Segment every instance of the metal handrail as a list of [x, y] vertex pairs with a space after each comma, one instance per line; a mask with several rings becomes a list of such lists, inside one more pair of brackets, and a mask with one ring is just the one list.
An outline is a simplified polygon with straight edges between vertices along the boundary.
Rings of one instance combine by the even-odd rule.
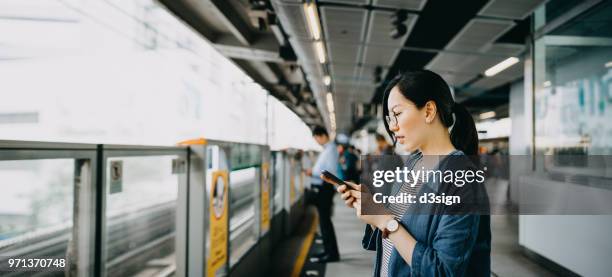
[[54, 142], [30, 141], [6, 140], [0, 140], [0, 150], [9, 149], [17, 149], [26, 150], [30, 149], [37, 150], [95, 150], [97, 145], [98, 144], [76, 143]]
[[94, 159], [97, 146], [92, 144], [66, 143], [41, 142], [27, 141], [22, 141], [0, 140], [0, 160], [28, 160], [51, 159]]
[[189, 147], [183, 146], [151, 146], [129, 145], [101, 145], [103, 152], [104, 150], [105, 157], [142, 156], [153, 156], [176, 155], [181, 155], [185, 154]]

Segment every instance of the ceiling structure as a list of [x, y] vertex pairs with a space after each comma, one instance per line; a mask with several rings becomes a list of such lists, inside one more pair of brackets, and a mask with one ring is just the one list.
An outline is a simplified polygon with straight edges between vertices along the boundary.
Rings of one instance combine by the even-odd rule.
[[220, 53], [229, 58], [256, 82], [291, 109], [308, 125], [322, 124], [323, 120], [304, 74], [296, 60], [295, 54], [289, 42], [268, 1], [232, 0], [159, 0], [162, 4], [197, 31], [217, 49]]
[[[412, 69], [429, 69], [440, 74], [454, 88], [456, 101], [465, 103], [472, 112], [477, 113], [507, 105], [509, 88], [508, 83], [522, 78], [526, 37], [530, 29], [529, 15], [545, 0], [483, 0], [461, 1], [431, 0], [231, 0], [159, 0], [198, 31], [223, 54], [230, 58], [257, 82], [282, 101], [309, 125], [324, 123], [329, 129], [347, 133], [354, 130], [375, 116], [386, 82], [400, 72]], [[398, 11], [405, 14], [406, 33], [394, 39], [389, 33], [394, 29], [393, 17]], [[519, 57], [519, 62], [492, 76], [485, 76], [484, 71], [511, 57]]]

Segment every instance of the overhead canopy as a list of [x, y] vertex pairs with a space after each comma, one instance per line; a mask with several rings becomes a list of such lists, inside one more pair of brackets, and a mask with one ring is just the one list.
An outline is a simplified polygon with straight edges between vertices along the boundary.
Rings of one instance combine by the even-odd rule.
[[255, 81], [299, 115], [306, 124], [310, 125], [323, 123], [311, 92], [308, 88], [308, 83], [304, 81], [304, 75], [300, 68], [290, 45], [269, 3], [265, 1], [213, 0], [160, 0], [165, 6], [197, 31], [214, 46], [221, 53], [232, 60], [240, 67]]
[[[329, 128], [348, 133], [376, 115], [385, 84], [395, 75], [405, 70], [426, 68], [441, 74], [454, 89], [457, 102], [463, 102], [475, 113], [508, 104], [508, 83], [521, 78], [523, 74], [522, 55], [525, 50], [526, 38], [530, 30], [529, 14], [544, 0], [494, 0], [456, 1], [434, 0], [323, 0], [313, 1], [291, 0], [161, 0], [166, 6], [198, 31], [222, 53], [236, 63], [255, 80], [294, 111], [308, 124], [324, 124]], [[519, 57], [519, 62], [492, 76], [485, 76], [484, 71], [511, 57]], [[401, 30], [393, 38], [391, 30]]]

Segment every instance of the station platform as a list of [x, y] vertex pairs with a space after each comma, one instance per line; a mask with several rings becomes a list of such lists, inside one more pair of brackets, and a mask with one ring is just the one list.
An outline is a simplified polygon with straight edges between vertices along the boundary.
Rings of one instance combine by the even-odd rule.
[[[364, 250], [361, 246], [364, 225], [356, 217], [353, 210], [345, 206], [339, 198], [334, 197], [334, 211], [332, 219], [335, 229], [341, 258], [339, 262], [323, 264], [316, 263], [312, 255], [322, 251], [322, 240], [318, 234], [318, 226], [313, 226], [318, 223], [315, 207], [309, 207], [297, 232], [279, 246], [275, 252], [274, 260], [279, 261], [273, 268], [273, 276], [307, 277], [311, 276], [368, 277], [373, 275], [375, 252]], [[535, 261], [538, 257], [529, 257], [519, 245], [518, 240], [518, 216], [498, 215], [491, 215], [491, 229], [495, 235], [492, 240], [491, 267], [491, 276], [510, 276], [535, 277], [558, 276], [554, 272]]]
[[[612, 29], [612, 0], [165, 0], [0, 0], [0, 261], [0, 277], [43, 276], [97, 277], [150, 276], [164, 277], [321, 276], [348, 277], [373, 276], [376, 252], [361, 248], [364, 224], [336, 193], [332, 217], [340, 255], [338, 262], [318, 263], [316, 257], [323, 249], [317, 209], [310, 204], [310, 189], [324, 169], [344, 179], [403, 184], [408, 178], [388, 181], [386, 159], [411, 163], [417, 152], [424, 156], [460, 156], [459, 149], [472, 160], [444, 170], [446, 162], [429, 169], [427, 158], [412, 164], [412, 180], [431, 184], [427, 204], [461, 205], [434, 210], [446, 213], [473, 207], [492, 216], [479, 229], [490, 223], [491, 237], [475, 237], [492, 248], [473, 269], [486, 276], [612, 276]], [[437, 254], [470, 245], [473, 233], [457, 224], [435, 224], [422, 228], [436, 234]], [[456, 269], [451, 260], [419, 266], [423, 269]], [[470, 179], [485, 185], [486, 193], [473, 193]], [[469, 270], [452, 274], [471, 275]]]
[[278, 246], [274, 254], [273, 260], [278, 262], [273, 264], [272, 276], [340, 276], [363, 277], [371, 276], [374, 263], [375, 252], [363, 250], [360, 243], [363, 233], [363, 224], [356, 218], [353, 210], [343, 205], [340, 200], [335, 198], [332, 218], [335, 228], [341, 258], [339, 262], [323, 264], [314, 262], [313, 255], [323, 251], [323, 242], [318, 229], [318, 218], [315, 206], [308, 207], [300, 224], [295, 233]]

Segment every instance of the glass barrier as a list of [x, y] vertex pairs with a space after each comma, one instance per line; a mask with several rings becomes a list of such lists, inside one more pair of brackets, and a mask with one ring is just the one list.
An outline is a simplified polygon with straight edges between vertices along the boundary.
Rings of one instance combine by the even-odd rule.
[[[265, 199], [262, 188], [262, 162], [271, 166], [269, 173], [274, 180], [270, 205], [275, 214], [288, 206], [290, 183], [294, 192], [293, 203], [300, 198], [304, 182], [301, 172], [301, 161], [286, 152], [275, 153], [273, 161], [266, 146], [219, 142], [217, 146], [212, 143], [201, 148], [191, 148], [189, 162], [184, 162], [188, 152], [178, 148], [132, 147], [101, 145], [76, 145], [74, 151], [66, 145], [47, 151], [53, 147], [18, 141], [14, 150], [4, 148], [5, 143], [0, 140], [0, 177], [3, 182], [3, 192], [0, 196], [0, 256], [36, 255], [65, 257], [74, 262], [66, 271], [75, 276], [174, 275], [180, 276], [200, 272], [205, 276], [225, 276], [257, 243], [260, 236], [268, 230], [270, 217], [266, 217], [261, 210]], [[195, 270], [185, 268], [185, 255], [192, 255], [191, 248], [199, 250], [198, 261], [206, 260]], [[184, 253], [178, 250], [195, 241], [186, 239], [196, 227], [200, 229], [197, 242]], [[231, 160], [239, 163], [240, 167], [231, 167]], [[56, 271], [49, 274], [65, 275], [65, 272]], [[104, 164], [97, 166], [98, 156]], [[189, 201], [187, 195], [198, 195]], [[191, 210], [187, 215], [187, 201]], [[186, 183], [191, 183], [188, 193]], [[105, 190], [97, 194], [97, 188]]]
[[283, 162], [282, 168], [283, 168], [282, 172], [283, 176], [284, 184], [282, 184], [287, 190], [285, 197], [287, 198], [288, 203], [285, 207], [289, 210], [292, 205], [297, 200], [293, 174], [291, 161], [288, 154], [286, 152], [282, 152], [282, 164]]
[[272, 199], [273, 205], [273, 211], [274, 215], [280, 213], [283, 209], [283, 198], [284, 192], [285, 186], [284, 188], [283, 160], [283, 156], [281, 152], [274, 151], [276, 152], [272, 152], [273, 170], [273, 201]]
[[259, 167], [244, 168], [246, 169], [233, 170], [230, 174], [230, 268], [256, 243], [258, 234], [256, 216], [256, 189], [259, 184]]
[[[301, 161], [302, 161], [302, 165], [303, 169], [312, 169], [315, 163], [316, 163], [317, 153], [312, 151], [306, 151], [308, 152], [304, 152], [304, 154]], [[310, 189], [311, 187], [311, 177], [305, 174], [304, 175], [304, 184], [305, 188]]]
[[296, 202], [301, 198], [304, 193], [304, 180], [303, 176], [304, 176], [302, 169], [301, 156], [290, 151], [287, 155], [289, 161], [290, 167], [290, 185], [293, 185], [294, 196], [291, 203], [292, 204]]
[[249, 144], [233, 143], [230, 146], [231, 159], [230, 186], [230, 199], [229, 242], [230, 252], [229, 263], [230, 267], [234, 266], [248, 251], [252, 247], [256, 244], [259, 236], [260, 219], [261, 213], [260, 208], [260, 189], [261, 165], [263, 156], [262, 146]]
[[106, 159], [106, 168], [105, 177], [107, 189], [106, 220], [106, 275], [112, 276], [139, 275], [137, 274], [152, 275], [171, 270], [176, 267], [175, 250], [175, 225], [177, 205], [178, 188], [179, 178], [172, 173], [172, 162], [178, 156], [146, 156], [142, 157], [114, 157]]
[[[611, 163], [605, 155], [612, 155], [612, 142], [609, 138], [612, 133], [612, 124], [610, 120], [612, 113], [612, 34], [609, 29], [612, 12], [612, 3], [605, 2], [567, 22], [535, 41], [534, 61], [535, 85], [535, 146], [537, 150], [536, 171], [545, 172], [570, 176], [579, 176], [603, 178], [611, 178], [612, 174], [599, 165]], [[541, 17], [545, 14], [535, 14]]]
[[[0, 177], [2, 181], [0, 197], [0, 262], [4, 262], [1, 257], [16, 257], [20, 256], [39, 257], [53, 257], [66, 258], [69, 242], [72, 238], [73, 211], [74, 197], [74, 159], [45, 159], [36, 160], [0, 161]], [[51, 275], [58, 275], [63, 276], [64, 272], [47, 272]], [[28, 276], [29, 272], [20, 272], [24, 276]]]
[[231, 154], [231, 164], [232, 170], [247, 168], [255, 166], [260, 166], [262, 159], [262, 152], [260, 146], [256, 145], [237, 143], [232, 143], [231, 146], [232, 149]]

